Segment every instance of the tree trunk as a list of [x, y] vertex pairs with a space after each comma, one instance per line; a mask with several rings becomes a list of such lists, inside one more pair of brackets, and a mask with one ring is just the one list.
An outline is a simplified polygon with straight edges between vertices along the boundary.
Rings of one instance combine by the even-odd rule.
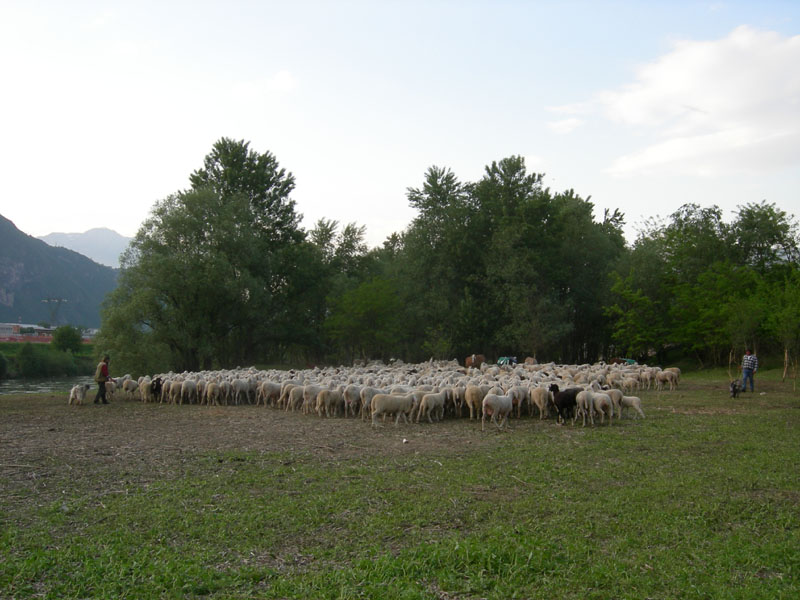
[[789, 360], [788, 347], [785, 346], [784, 351], [784, 367], [782, 377], [782, 383], [784, 382], [787, 375], [789, 364]]
[[734, 379], [733, 374], [732, 376], [731, 365], [733, 364], [734, 358], [734, 348], [731, 348], [729, 355], [728, 369], [729, 381], [733, 381]]

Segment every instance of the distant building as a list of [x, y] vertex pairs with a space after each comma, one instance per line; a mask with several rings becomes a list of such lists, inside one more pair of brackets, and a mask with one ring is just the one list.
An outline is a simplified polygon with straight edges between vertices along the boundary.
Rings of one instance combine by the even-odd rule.
[[[21, 342], [48, 343], [52, 342], [53, 334], [56, 328], [54, 327], [44, 327], [35, 324], [15, 323], [0, 323], [0, 341], [11, 342]], [[82, 334], [82, 342], [89, 343], [96, 334], [98, 330], [91, 330]]]

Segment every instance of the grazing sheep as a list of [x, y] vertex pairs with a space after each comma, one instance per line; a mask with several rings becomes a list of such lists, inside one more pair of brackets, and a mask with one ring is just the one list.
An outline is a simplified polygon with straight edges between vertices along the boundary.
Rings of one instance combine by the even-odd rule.
[[670, 391], [674, 390], [677, 386], [678, 380], [678, 375], [673, 371], [669, 370], [665, 370], [656, 373], [656, 386], [658, 391], [662, 391], [664, 387], [665, 383], [668, 384]]
[[[502, 429], [506, 425], [508, 416], [511, 412], [513, 407], [513, 398], [509, 395], [501, 395], [490, 393], [483, 398], [482, 403], [481, 430], [484, 430], [485, 419], [488, 414], [491, 418], [491, 422], [494, 422], [498, 429]], [[498, 423], [498, 417], [502, 419]]]
[[75, 385], [71, 388], [68, 402], [68, 406], [73, 404], [77, 405], [82, 405], [87, 393], [90, 388], [90, 384], [78, 384], [80, 385]]
[[371, 399], [372, 421], [372, 427], [378, 426], [377, 416], [394, 414], [396, 415], [395, 426], [397, 426], [401, 417], [402, 417], [405, 423], [409, 423], [408, 414], [414, 409], [415, 399], [413, 394], [401, 395], [393, 395], [380, 393], [374, 395]]
[[631, 396], [623, 396], [620, 403], [622, 408], [633, 408], [642, 418], [646, 418], [644, 414], [641, 407], [641, 401], [639, 397]]

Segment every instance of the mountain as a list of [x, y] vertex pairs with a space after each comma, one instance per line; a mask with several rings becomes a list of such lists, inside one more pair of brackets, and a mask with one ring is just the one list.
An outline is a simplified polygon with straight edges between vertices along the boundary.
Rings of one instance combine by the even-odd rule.
[[86, 327], [100, 327], [100, 305], [106, 295], [116, 287], [117, 270], [101, 265], [72, 250], [51, 246], [40, 240], [21, 232], [12, 222], [0, 215], [0, 322], [20, 322], [28, 324], [47, 322], [53, 325], [69, 324]]
[[119, 268], [119, 257], [127, 247], [132, 238], [123, 236], [112, 230], [105, 228], [95, 228], [82, 233], [53, 233], [37, 238], [53, 246], [61, 247], [73, 250], [90, 258], [96, 262], [110, 267]]

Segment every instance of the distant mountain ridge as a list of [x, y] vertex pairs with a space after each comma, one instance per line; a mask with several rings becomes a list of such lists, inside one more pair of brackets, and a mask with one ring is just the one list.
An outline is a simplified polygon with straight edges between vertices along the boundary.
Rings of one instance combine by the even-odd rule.
[[108, 228], [94, 228], [82, 233], [66, 233], [54, 232], [37, 238], [52, 246], [67, 248], [90, 258], [100, 264], [119, 269], [119, 258], [127, 247], [132, 238], [126, 237]]
[[55, 325], [70, 324], [75, 326], [100, 327], [100, 306], [106, 295], [116, 287], [117, 270], [100, 264], [72, 250], [51, 246], [43, 241], [21, 232], [11, 221], [0, 215], [0, 322], [27, 323], [33, 324], [45, 322]]

